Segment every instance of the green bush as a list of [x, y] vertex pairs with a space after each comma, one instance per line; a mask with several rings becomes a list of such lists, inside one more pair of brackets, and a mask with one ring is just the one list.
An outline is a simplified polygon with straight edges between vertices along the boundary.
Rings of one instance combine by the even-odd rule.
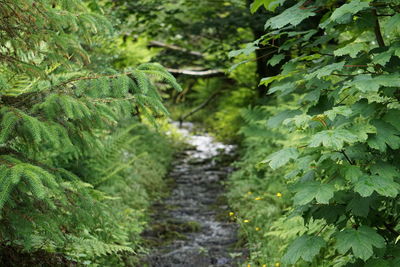
[[[265, 137], [254, 131], [247, 135], [245, 141], [254, 143], [254, 147], [247, 145], [241, 168], [232, 178], [234, 195], [238, 200], [240, 188], [253, 187], [248, 189], [260, 194], [277, 185], [286, 185], [289, 195], [285, 202], [288, 208], [282, 213], [266, 213], [275, 209], [273, 202], [268, 202], [253, 214], [263, 213], [271, 215], [255, 222], [271, 222], [263, 237], [256, 238], [253, 231], [248, 236], [253, 257], [258, 265], [267, 260], [266, 255], [279, 258], [287, 265], [306, 266], [399, 266], [399, 212], [398, 207], [399, 187], [399, 155], [400, 141], [398, 120], [399, 110], [399, 29], [399, 1], [281, 1], [255, 1], [252, 7], [256, 9], [262, 6], [275, 14], [266, 23], [267, 33], [257, 41], [268, 47], [275, 47], [277, 59], [284, 61], [279, 75], [264, 78], [260, 83], [268, 86], [271, 101], [257, 109], [270, 111], [263, 115], [259, 125]], [[253, 208], [232, 200], [232, 205], [236, 205], [240, 215], [247, 215]], [[259, 154], [263, 155], [248, 164], [259, 168], [246, 166], [245, 162]], [[276, 131], [285, 133], [282, 137], [268, 136]], [[255, 186], [259, 172], [264, 180]], [[281, 249], [277, 253], [275, 244]], [[255, 123], [249, 122], [249, 128]], [[275, 238], [282, 238], [281, 243]]]
[[5, 1], [0, 5], [3, 28], [0, 32], [0, 148], [0, 238], [1, 244], [0, 259], [3, 264], [13, 266], [71, 263], [96, 266], [116, 266], [133, 263], [132, 256], [140, 250], [140, 233], [145, 223], [146, 208], [163, 190], [163, 178], [171, 158], [172, 147], [167, 140], [144, 123], [148, 121], [155, 125], [157, 118], [168, 114], [162, 102], [159, 90], [156, 86], [180, 89], [174, 77], [158, 64], [145, 63], [135, 67], [130, 66], [122, 70], [113, 69], [109, 55], [102, 52], [113, 36], [111, 24], [96, 8], [80, 0], [34, 1], [27, 0]]

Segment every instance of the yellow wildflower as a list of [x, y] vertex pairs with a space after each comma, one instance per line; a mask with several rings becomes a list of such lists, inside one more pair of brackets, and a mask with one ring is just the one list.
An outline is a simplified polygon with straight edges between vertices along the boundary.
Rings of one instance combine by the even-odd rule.
[[265, 264], [263, 264], [262, 267], [267, 267], [267, 265]]
[[242, 222], [247, 223], [251, 221], [247, 219], [246, 219]]
[[256, 232], [257, 231], [258, 231], [262, 230], [258, 227], [255, 227]]
[[250, 195], [253, 193], [250, 191], [248, 191], [247, 194]]
[[279, 191], [276, 195], [278, 197], [282, 197], [282, 195]]
[[275, 267], [280, 267], [280, 263], [278, 262], [276, 262], [275, 265]]
[[249, 265], [248, 263], [247, 267], [251, 267], [250, 263]]
[[234, 212], [229, 212], [229, 216], [234, 216]]
[[256, 197], [255, 200], [261, 200], [263, 198], [261, 197]]

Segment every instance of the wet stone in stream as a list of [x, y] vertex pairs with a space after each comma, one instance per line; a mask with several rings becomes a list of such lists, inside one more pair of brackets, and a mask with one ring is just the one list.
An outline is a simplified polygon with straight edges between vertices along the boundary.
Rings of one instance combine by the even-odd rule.
[[170, 196], [154, 208], [155, 212], [153, 216], [150, 229], [144, 232], [144, 237], [154, 245], [149, 255], [145, 258], [142, 266], [166, 267], [191, 266], [195, 267], [224, 266], [239, 266], [239, 260], [231, 256], [240, 254], [235, 247], [237, 240], [237, 226], [228, 220], [222, 221], [218, 220], [221, 213], [228, 214], [228, 207], [223, 200], [224, 188], [222, 183], [233, 169], [215, 159], [232, 154], [233, 147], [216, 142], [209, 135], [189, 135], [190, 124], [185, 124], [182, 133], [187, 135], [189, 144], [193, 147], [184, 151], [177, 159], [170, 174], [174, 181], [174, 185]]

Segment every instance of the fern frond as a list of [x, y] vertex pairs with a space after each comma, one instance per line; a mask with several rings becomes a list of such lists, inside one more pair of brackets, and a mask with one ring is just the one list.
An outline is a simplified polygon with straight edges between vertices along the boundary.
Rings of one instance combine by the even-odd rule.
[[176, 90], [180, 92], [182, 90], [181, 86], [177, 83], [176, 78], [171, 74], [163, 67], [159, 64], [155, 63], [145, 63], [140, 65], [137, 69], [142, 71], [147, 74], [153, 75], [162, 79], [170, 85]]
[[73, 243], [71, 244], [70, 245], [76, 253], [79, 252], [79, 253], [83, 253], [87, 255], [90, 255], [103, 256], [108, 254], [124, 252], [128, 252], [132, 253], [133, 251], [131, 247], [114, 244], [108, 244], [97, 239], [91, 238], [93, 239], [78, 238], [80, 239], [75, 239]]
[[132, 71], [130, 76], [136, 83], [134, 84], [138, 85], [134, 87], [134, 91], [131, 93], [137, 93], [146, 94], [149, 88], [149, 84], [148, 77], [141, 71]]
[[0, 210], [2, 209], [4, 205], [7, 201], [8, 200], [13, 187], [13, 178], [9, 176], [10, 172], [10, 171], [7, 166], [1, 165], [0, 166]]
[[29, 169], [27, 169], [23, 172], [25, 179], [30, 186], [30, 189], [34, 196], [39, 199], [43, 199], [45, 196], [45, 188], [42, 183], [39, 175], [35, 172]]
[[3, 143], [4, 143], [8, 140], [14, 129], [16, 124], [18, 123], [19, 119], [14, 112], [6, 112], [4, 115], [5, 108], [4, 108], [0, 110], [0, 113], [2, 113], [1, 123], [0, 134], [0, 144]]

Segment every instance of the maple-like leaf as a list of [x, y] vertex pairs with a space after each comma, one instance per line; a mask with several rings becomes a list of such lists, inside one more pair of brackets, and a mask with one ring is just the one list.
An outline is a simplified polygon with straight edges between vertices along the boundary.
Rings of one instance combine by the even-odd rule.
[[358, 141], [359, 140], [358, 136], [345, 129], [335, 129], [333, 130], [326, 130], [319, 132], [312, 136], [311, 140], [309, 144], [310, 147], [317, 147], [321, 145], [325, 146], [324, 147], [338, 150], [343, 148], [345, 143], [354, 143]]
[[377, 133], [372, 135], [368, 140], [368, 145], [372, 148], [376, 149], [383, 152], [386, 151], [387, 147], [388, 146], [392, 148], [392, 149], [396, 149], [400, 148], [400, 139], [398, 130], [391, 125], [385, 122], [380, 120], [376, 120], [371, 123], [376, 127], [377, 131]]
[[345, 64], [344, 60], [343, 62], [333, 63], [325, 66], [305, 76], [306, 79], [310, 79], [315, 77], [319, 79], [320, 78], [330, 75], [335, 71], [338, 70], [342, 70]]
[[320, 252], [321, 248], [327, 245], [323, 238], [317, 236], [303, 235], [295, 240], [289, 247], [282, 260], [286, 263], [290, 264], [294, 264], [301, 258], [306, 261], [311, 262], [316, 255]]
[[266, 159], [261, 163], [269, 163], [270, 168], [276, 169], [284, 165], [290, 161], [292, 159], [296, 159], [299, 155], [297, 149], [293, 148], [287, 148], [280, 150], [272, 154]]
[[400, 185], [391, 178], [387, 176], [371, 175], [363, 175], [355, 184], [354, 191], [358, 192], [361, 196], [366, 197], [371, 195], [375, 190], [379, 194], [384, 196], [391, 197], [396, 197], [400, 188]]
[[297, 186], [296, 193], [294, 197], [294, 205], [304, 205], [310, 202], [315, 199], [317, 203], [328, 204], [330, 199], [334, 196], [334, 192], [335, 190], [333, 185], [329, 184], [324, 184], [314, 181], [303, 183]]
[[371, 228], [367, 226], [361, 226], [357, 229], [347, 229], [342, 231], [337, 234], [336, 238], [337, 240], [336, 247], [339, 253], [343, 254], [347, 252], [351, 249], [355, 257], [360, 258], [365, 261], [370, 258], [373, 254], [373, 247], [381, 248], [385, 246], [385, 241], [383, 237], [379, 235], [376, 231]]
[[337, 56], [349, 55], [350, 57], [355, 58], [356, 58], [359, 53], [363, 50], [364, 50], [368, 47], [367, 44], [363, 43], [351, 43], [347, 45], [334, 51], [334, 55]]
[[299, 3], [287, 9], [283, 12], [277, 16], [273, 17], [266, 22], [265, 27], [266, 28], [278, 29], [283, 27], [289, 24], [293, 26], [300, 24], [304, 19], [317, 14], [314, 12], [314, 8], [305, 8], [304, 5], [307, 1], [300, 1]]
[[274, 11], [279, 5], [283, 4], [285, 0], [256, 0], [251, 4], [250, 9], [251, 13], [255, 13], [261, 6], [264, 6], [265, 9], [269, 11]]
[[354, 80], [351, 81], [347, 83], [346, 83], [348, 87], [353, 86], [362, 92], [366, 93], [367, 92], [378, 92], [379, 89], [383, 86], [392, 87], [396, 87], [400, 86], [400, 77], [397, 75], [381, 75], [373, 77], [369, 74], [363, 74], [361, 75], [357, 75]]
[[369, 7], [369, 3], [367, 2], [362, 2], [359, 0], [353, 0], [348, 3], [343, 5], [336, 9], [335, 10], [332, 14], [330, 18], [331, 20], [335, 21], [339, 19], [343, 16], [347, 14], [355, 14], [362, 10], [367, 8]]

